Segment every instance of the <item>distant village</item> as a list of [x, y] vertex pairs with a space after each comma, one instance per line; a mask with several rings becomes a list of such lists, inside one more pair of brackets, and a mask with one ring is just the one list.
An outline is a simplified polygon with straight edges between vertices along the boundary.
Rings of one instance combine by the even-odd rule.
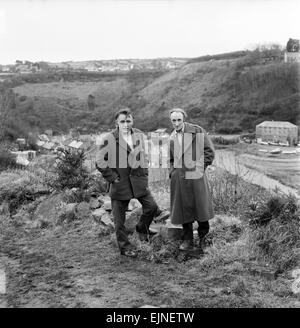
[[[103, 137], [108, 132], [104, 132], [96, 134], [81, 134], [75, 129], [71, 129], [67, 135], [53, 135], [53, 131], [49, 129], [37, 136], [37, 139], [34, 146], [34, 150], [28, 150], [28, 141], [24, 138], [18, 138], [15, 143], [15, 145], [10, 152], [16, 156], [16, 163], [25, 166], [29, 165], [38, 155], [47, 154], [56, 154], [63, 149], [76, 150], [84, 150], [86, 156], [90, 154], [89, 158], [95, 157], [95, 152]], [[256, 126], [254, 141], [258, 144], [282, 147], [297, 147], [295, 149], [282, 151], [281, 148], [270, 149], [270, 154], [285, 153], [287, 154], [300, 152], [300, 143], [298, 143], [298, 126], [295, 125], [289, 122], [273, 121], [264, 121]], [[152, 132], [156, 133], [163, 138], [168, 138], [169, 136], [165, 128], [160, 128]], [[244, 142], [248, 143], [252, 140], [242, 135], [240, 137], [240, 142]], [[268, 152], [266, 149], [260, 151]]]
[[53, 131], [49, 129], [42, 134], [38, 135], [35, 146], [33, 148], [36, 150], [24, 150], [29, 148], [28, 141], [24, 138], [19, 138], [16, 140], [14, 148], [10, 152], [16, 156], [16, 163], [22, 165], [27, 166], [31, 161], [35, 159], [37, 155], [46, 154], [57, 154], [61, 150], [66, 149], [70, 149], [77, 150], [81, 149], [88, 153], [95, 149], [96, 145], [98, 144], [102, 134], [96, 135], [82, 135], [75, 131], [71, 129], [68, 135], [53, 135]]
[[[47, 62], [44, 61], [36, 62], [16, 60], [15, 64], [7, 65], [0, 65], [0, 75], [13, 74], [27, 74], [47, 72], [57, 73], [62, 72], [128, 72], [134, 70], [141, 71], [150, 70], [170, 70], [178, 68], [184, 65], [190, 58], [158, 58], [156, 59], [127, 59], [105, 60], [79, 61], [71, 61], [55, 63]], [[290, 38], [287, 43], [284, 53], [281, 59], [285, 62], [300, 62], [300, 40]], [[214, 56], [203, 56], [203, 59], [210, 58], [210, 62], [216, 59], [222, 59], [223, 56], [218, 55]], [[232, 53], [234, 55], [245, 55], [245, 50], [240, 52]], [[268, 58], [272, 60], [277, 60], [277, 58]]]
[[56, 72], [56, 73], [69, 71], [84, 72], [127, 72], [133, 70], [168, 70], [175, 69], [184, 65], [187, 61], [187, 59], [181, 58], [163, 58], [161, 59], [135, 59], [115, 60], [85, 61], [75, 62], [71, 61], [59, 63], [41, 62], [35, 62], [16, 60], [15, 64], [11, 65], [0, 65], [0, 73], [5, 74], [28, 74], [46, 72]]

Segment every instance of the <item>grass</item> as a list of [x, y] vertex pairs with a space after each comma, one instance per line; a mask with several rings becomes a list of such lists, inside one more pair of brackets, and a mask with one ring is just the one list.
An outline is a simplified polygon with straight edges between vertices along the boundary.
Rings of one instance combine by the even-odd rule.
[[[9, 221], [0, 220], [0, 225], [7, 243], [2, 245], [8, 253], [12, 251], [19, 255], [18, 246], [22, 245], [22, 254], [30, 248], [30, 255], [41, 254], [32, 260], [32, 279], [44, 281], [44, 273], [37, 274], [35, 268], [44, 266], [39, 263], [41, 258], [54, 263], [45, 269], [49, 270], [49, 274], [56, 271], [70, 276], [69, 289], [77, 296], [67, 297], [64, 290], [53, 282], [51, 286], [67, 299], [67, 304], [76, 304], [80, 301], [88, 307], [99, 303], [103, 298], [89, 300], [86, 290], [84, 298], [73, 281], [84, 281], [89, 288], [97, 286], [109, 286], [104, 293], [111, 305], [128, 304], [132, 302], [163, 305], [171, 307], [295, 307], [297, 296], [293, 294], [291, 287], [292, 281], [287, 278], [288, 273], [299, 266], [299, 205], [294, 198], [279, 194], [274, 196], [260, 190], [260, 198], [257, 188], [220, 171], [212, 171], [208, 174], [212, 190], [219, 190], [213, 193], [216, 215], [210, 222], [211, 229], [207, 237], [205, 256], [199, 259], [191, 258], [178, 251], [180, 241], [172, 242], [164, 238], [164, 234], [159, 235], [150, 243], [141, 242], [135, 232], [129, 238], [139, 251], [139, 258], [134, 260], [119, 258], [114, 230], [105, 230], [91, 218], [66, 222], [60, 225], [33, 229], [28, 233], [26, 229], [5, 226]], [[12, 170], [0, 173], [0, 195], [9, 192], [27, 191], [44, 183], [44, 171]], [[168, 182], [155, 182], [149, 187], [161, 208], [168, 209], [170, 205], [170, 191]], [[253, 273], [250, 269], [258, 265], [263, 269], [278, 273], [277, 279], [270, 279]], [[16, 288], [14, 299], [25, 305], [30, 296], [36, 298], [36, 294], [26, 293], [26, 297]], [[53, 294], [49, 291], [40, 291], [49, 303]], [[75, 263], [80, 263], [78, 271], [73, 273]], [[235, 198], [234, 187], [238, 192], [239, 197]], [[125, 278], [126, 284], [121, 278], [115, 279], [120, 275]], [[38, 292], [38, 287], [32, 287], [34, 292]], [[21, 273], [27, 273], [29, 265]], [[137, 291], [129, 292], [125, 287]], [[56, 304], [64, 304], [59, 302], [55, 296]], [[64, 268], [59, 264], [64, 262]], [[69, 266], [73, 269], [64, 269]]]
[[[242, 263], [251, 259], [260, 262], [264, 265], [271, 265], [276, 270], [283, 272], [296, 267], [299, 263], [300, 238], [299, 234], [300, 228], [300, 221], [299, 217], [300, 211], [298, 200], [292, 195], [287, 196], [281, 193], [271, 194], [258, 187], [237, 179], [221, 171], [209, 173], [209, 178], [213, 194], [214, 207], [217, 215], [211, 222], [211, 229], [207, 237], [207, 255], [202, 262], [202, 268], [210, 269], [238, 261]], [[166, 261], [171, 258], [178, 259], [178, 252], [176, 252], [176, 245], [160, 238], [150, 246], [137, 242], [143, 255], [146, 258], [158, 263]], [[168, 204], [169, 196], [169, 187], [157, 184], [152, 186], [152, 190], [159, 204]]]

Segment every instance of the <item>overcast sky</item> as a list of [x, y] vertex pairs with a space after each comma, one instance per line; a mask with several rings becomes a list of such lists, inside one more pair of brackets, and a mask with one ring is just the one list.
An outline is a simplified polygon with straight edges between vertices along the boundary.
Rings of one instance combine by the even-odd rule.
[[189, 57], [248, 49], [257, 44], [270, 43], [278, 43], [285, 46], [289, 38], [300, 38], [300, 0], [231, 0], [227, 1], [215, 0], [206, 1], [202, 0], [169, 1], [159, 0], [110, 0], [59, 0], [0, 0], [0, 64], [14, 63], [16, 59], [35, 61], [49, 61], [53, 62], [126, 58]]

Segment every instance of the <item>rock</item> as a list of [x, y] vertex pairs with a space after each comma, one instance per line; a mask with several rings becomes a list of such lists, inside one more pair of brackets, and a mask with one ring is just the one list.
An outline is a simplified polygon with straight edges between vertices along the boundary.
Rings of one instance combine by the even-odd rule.
[[102, 194], [96, 199], [99, 199], [97, 200], [103, 204], [107, 201], [110, 201], [110, 197], [105, 195], [102, 195]]
[[104, 196], [99, 196], [97, 199], [101, 207], [104, 203], [103, 198], [103, 197]]
[[89, 203], [85, 202], [80, 202], [76, 207], [76, 212], [75, 214], [77, 219], [79, 219], [83, 220], [87, 219], [91, 216], [91, 212], [90, 208]]
[[105, 209], [101, 208], [100, 208], [98, 209], [97, 209], [92, 212], [92, 216], [95, 221], [95, 222], [99, 223], [101, 222], [101, 218], [103, 215], [107, 213]]
[[169, 218], [166, 222], [167, 234], [167, 238], [171, 240], [180, 240], [182, 239], [183, 231], [182, 225], [178, 225], [172, 224], [170, 219]]
[[92, 197], [89, 203], [90, 204], [90, 208], [93, 210], [94, 209], [100, 208], [102, 204], [101, 204], [97, 198], [94, 198]]
[[127, 231], [130, 233], [132, 233], [135, 231], [136, 227], [137, 224], [139, 220], [141, 215], [142, 215], [142, 208], [140, 207], [141, 208], [137, 208], [130, 212], [126, 214], [125, 226]]
[[128, 205], [128, 207], [127, 211], [133, 211], [134, 209], [142, 207], [142, 206], [139, 201], [135, 199], [131, 199]]
[[108, 200], [104, 201], [104, 202], [102, 206], [102, 208], [103, 208], [107, 211], [112, 211], [111, 202], [111, 200]]
[[170, 216], [170, 212], [167, 210], [163, 210], [159, 215], [154, 218], [154, 221], [157, 222], [162, 222], [166, 221], [169, 217]]
[[107, 213], [104, 213], [101, 217], [101, 223], [102, 223], [107, 226], [114, 226], [114, 224], [110, 214], [106, 212]]
[[63, 200], [63, 195], [61, 194], [53, 194], [45, 199], [39, 204], [34, 212], [33, 216], [33, 220], [36, 221], [40, 221], [41, 225], [45, 227], [46, 226], [47, 226], [46, 222], [48, 222], [48, 225], [53, 223], [54, 224], [56, 223], [57, 219], [61, 214], [66, 204]]
[[152, 223], [150, 227], [150, 230], [158, 233], [159, 237], [160, 235], [164, 240], [168, 240], [172, 241], [181, 240], [183, 232], [182, 227], [181, 225], [175, 225], [170, 222], [169, 218], [167, 221], [166, 219], [166, 223]]

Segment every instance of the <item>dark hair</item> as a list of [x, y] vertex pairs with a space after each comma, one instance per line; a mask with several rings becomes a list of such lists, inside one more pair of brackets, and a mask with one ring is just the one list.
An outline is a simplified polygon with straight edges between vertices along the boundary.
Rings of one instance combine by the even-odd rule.
[[117, 120], [120, 115], [123, 114], [127, 117], [130, 116], [132, 116], [133, 119], [133, 113], [132, 113], [130, 108], [123, 108], [119, 110], [115, 113], [115, 120]]

